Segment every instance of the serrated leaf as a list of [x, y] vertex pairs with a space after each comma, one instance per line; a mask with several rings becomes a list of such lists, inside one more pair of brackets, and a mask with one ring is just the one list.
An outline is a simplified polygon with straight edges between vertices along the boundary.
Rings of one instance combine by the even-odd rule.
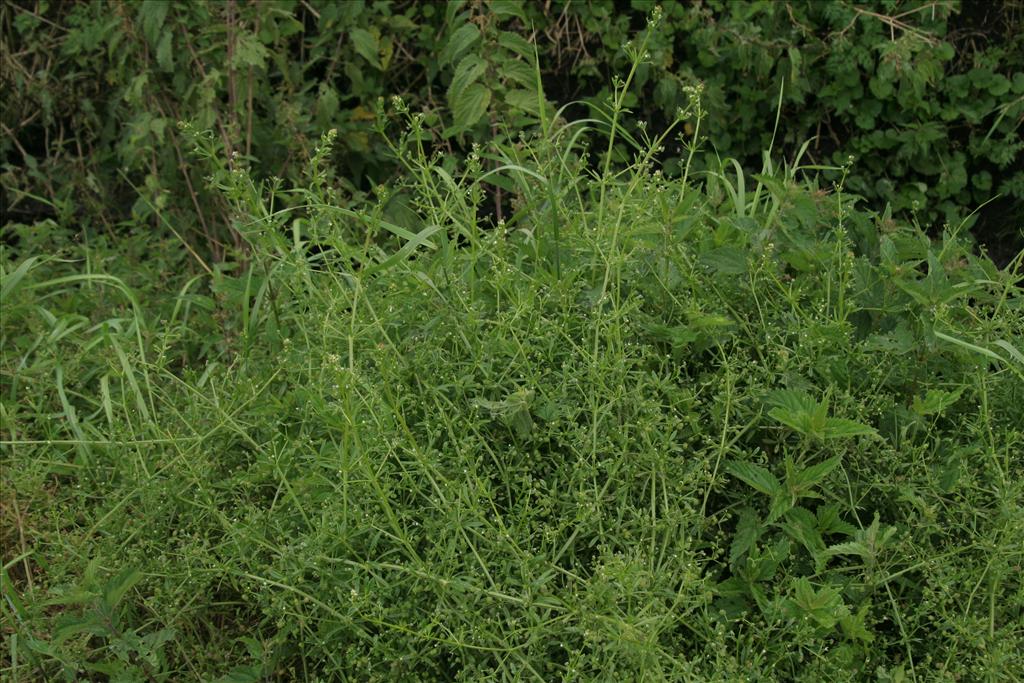
[[119, 603], [127, 591], [129, 590], [143, 578], [143, 574], [138, 570], [130, 568], [126, 568], [120, 572], [108, 582], [104, 591], [103, 600], [109, 608], [113, 608]]
[[368, 31], [361, 28], [356, 28], [351, 31], [350, 36], [353, 46], [357, 53], [365, 59], [372, 65], [379, 69], [381, 68], [380, 57], [380, 48], [378, 38]]
[[783, 492], [782, 486], [774, 475], [764, 467], [748, 462], [731, 461], [725, 464], [725, 471], [758, 491], [767, 495], [776, 495]]
[[264, 679], [262, 668], [250, 665], [248, 666], [239, 666], [234, 668], [228, 673], [216, 679], [213, 683], [258, 683]]
[[856, 541], [852, 541], [832, 545], [827, 548], [825, 552], [828, 556], [842, 554], [857, 555], [863, 558], [869, 558], [872, 554], [870, 549], [863, 543]]
[[842, 418], [826, 418], [822, 438], [846, 438], [863, 435], [872, 436], [878, 436], [877, 431], [872, 427], [850, 420]]
[[534, 56], [534, 46], [528, 41], [515, 33], [507, 31], [503, 31], [499, 33], [498, 39], [499, 45], [528, 60], [532, 60]]
[[172, 71], [174, 67], [173, 52], [173, 34], [170, 30], [166, 30], [162, 34], [156, 50], [156, 60], [160, 69], [166, 72]]
[[924, 415], [939, 414], [954, 404], [960, 397], [964, 389], [962, 387], [953, 391], [947, 391], [935, 389], [929, 389], [923, 398], [915, 397], [912, 404], [913, 411], [919, 415]]
[[147, 40], [152, 45], [156, 45], [159, 37], [160, 31], [166, 19], [171, 3], [161, 0], [143, 0], [139, 7], [139, 16], [141, 20], [143, 34]]
[[816, 511], [817, 523], [818, 528], [827, 534], [841, 533], [847, 536], [853, 536], [857, 530], [854, 526], [842, 520], [839, 516], [839, 509], [838, 505], [833, 504], [819, 506]]
[[848, 639], [855, 640], [859, 640], [865, 643], [870, 644], [874, 639], [874, 634], [867, 630], [866, 619], [871, 606], [869, 603], [864, 603], [856, 613], [847, 615], [840, 618], [840, 623], [843, 633]]
[[439, 57], [441, 65], [455, 63], [462, 54], [480, 38], [480, 30], [475, 24], [467, 23], [455, 31], [447, 41]]
[[808, 414], [801, 411], [794, 411], [783, 408], [773, 408], [768, 413], [769, 416], [778, 422], [802, 434], [809, 434], [813, 431]]
[[726, 246], [709, 250], [700, 257], [702, 263], [719, 273], [729, 275], [739, 275], [745, 273], [748, 267], [747, 260], [747, 252], [736, 247]]
[[744, 508], [740, 513], [736, 528], [730, 548], [729, 562], [733, 565], [745, 554], [750, 550], [760, 534], [762, 529], [756, 513], [752, 508]]
[[501, 77], [515, 83], [531, 93], [532, 98], [536, 101], [536, 75], [533, 67], [521, 61], [508, 60], [499, 63], [499, 72]]
[[474, 83], [469, 86], [451, 103], [454, 125], [457, 130], [465, 130], [477, 123], [487, 111], [492, 95], [491, 90], [479, 83]]
[[773, 496], [767, 520], [768, 523], [772, 523], [784, 515], [789, 510], [793, 507], [794, 503], [793, 497], [781, 491]]
[[537, 93], [533, 91], [525, 89], [514, 89], [508, 91], [505, 95], [505, 101], [511, 106], [522, 110], [535, 116], [540, 114], [538, 103]]
[[455, 103], [468, 87], [474, 83], [487, 70], [487, 63], [477, 55], [468, 55], [458, 63], [447, 92], [448, 104], [454, 111]]
[[796, 489], [806, 489], [812, 487], [821, 481], [833, 470], [841, 463], [841, 457], [836, 456], [829, 459], [801, 470], [794, 475], [792, 483], [792, 487]]
[[792, 538], [801, 544], [814, 556], [825, 549], [825, 544], [817, 527], [817, 521], [813, 513], [802, 507], [797, 506], [789, 510], [785, 514], [786, 522], [781, 525], [784, 531]]
[[94, 617], [91, 614], [83, 617], [79, 616], [69, 617], [61, 620], [57, 627], [54, 629], [51, 641], [54, 645], [59, 645], [68, 639], [82, 633], [89, 633], [95, 635], [104, 635], [107, 631], [106, 627]]

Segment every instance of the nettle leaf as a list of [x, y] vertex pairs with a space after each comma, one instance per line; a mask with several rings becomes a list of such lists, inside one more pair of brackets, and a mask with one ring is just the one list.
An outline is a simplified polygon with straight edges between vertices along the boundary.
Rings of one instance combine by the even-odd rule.
[[528, 60], [532, 60], [534, 56], [534, 46], [528, 41], [516, 33], [505, 31], [499, 32], [498, 41], [499, 45]]
[[799, 578], [794, 581], [793, 588], [793, 597], [785, 601], [784, 606], [788, 615], [794, 618], [810, 618], [823, 628], [832, 629], [840, 619], [849, 615], [849, 610], [844, 603], [840, 594], [836, 589], [826, 586], [817, 591], [807, 578]]
[[467, 23], [455, 31], [448, 40], [441, 52], [439, 59], [442, 64], [448, 64], [455, 63], [462, 54], [480, 38], [480, 30], [475, 24]]
[[850, 614], [840, 617], [840, 626], [845, 636], [850, 640], [857, 640], [869, 644], [874, 640], [874, 634], [868, 630], [866, 622], [871, 605], [865, 602], [855, 614]]
[[505, 100], [511, 107], [522, 110], [535, 116], [540, 114], [538, 98], [536, 92], [525, 89], [515, 89], [508, 91], [505, 95]]
[[156, 44], [170, 8], [172, 3], [157, 0], [144, 0], [139, 6], [139, 17], [141, 20], [143, 33], [149, 43], [152, 45]]
[[776, 477], [767, 469], [753, 463], [735, 461], [731, 461], [725, 464], [725, 471], [734, 476], [758, 491], [767, 495], [774, 496], [784, 493], [784, 489]]
[[103, 596], [103, 602], [110, 608], [115, 607], [122, 599], [125, 594], [143, 578], [143, 574], [136, 569], [126, 568], [120, 572], [109, 581], [105, 588]]
[[466, 88], [451, 103], [454, 125], [457, 130], [464, 130], [476, 124], [485, 114], [490, 103], [492, 91], [480, 83], [473, 83]]
[[841, 457], [837, 456], [814, 465], [810, 466], [795, 473], [791, 482], [787, 482], [793, 490], [806, 490], [816, 485], [821, 481], [833, 470], [841, 463]]
[[476, 55], [469, 55], [460, 61], [454, 73], [447, 92], [448, 104], [454, 111], [455, 103], [468, 87], [477, 81], [485, 73], [488, 63]]
[[173, 34], [169, 29], [162, 33], [156, 52], [156, 57], [157, 63], [161, 70], [167, 72], [172, 71], [174, 67], [173, 52]]
[[805, 508], [797, 506], [785, 512], [785, 522], [780, 525], [788, 535], [802, 545], [813, 555], [823, 552], [826, 547], [817, 525], [817, 520], [814, 514]]
[[869, 558], [872, 554], [870, 548], [860, 542], [854, 541], [831, 545], [825, 550], [825, 554], [829, 556], [842, 554], [859, 556], [863, 558]]
[[537, 84], [535, 71], [531, 65], [521, 61], [517, 61], [505, 60], [500, 63], [500, 76], [510, 82], [520, 85], [525, 91], [530, 93], [535, 109], [537, 98], [536, 90]]
[[841, 418], [827, 418], [821, 437], [825, 439], [840, 438], [848, 438], [856, 436], [878, 436], [877, 430], [867, 425], [850, 420]]
[[912, 405], [913, 411], [919, 415], [923, 415], [940, 414], [957, 402], [964, 390], [963, 386], [953, 391], [947, 391], [935, 389], [929, 389], [924, 397], [914, 397]]
[[828, 403], [819, 403], [804, 392], [796, 390], [781, 390], [770, 393], [765, 400], [766, 404], [777, 406], [768, 411], [768, 415], [777, 421], [804, 435], [820, 439], [845, 438], [860, 435], [878, 435], [872, 427], [848, 419], [828, 417]]
[[379, 69], [381, 68], [380, 57], [379, 59], [380, 48], [378, 38], [368, 31], [362, 28], [358, 28], [351, 31], [350, 36], [353, 46], [357, 53], [365, 59], [372, 65]]
[[755, 511], [750, 508], [744, 508], [740, 513], [735, 533], [730, 548], [729, 562], [733, 565], [744, 555], [748, 553], [760, 535], [763, 529]]

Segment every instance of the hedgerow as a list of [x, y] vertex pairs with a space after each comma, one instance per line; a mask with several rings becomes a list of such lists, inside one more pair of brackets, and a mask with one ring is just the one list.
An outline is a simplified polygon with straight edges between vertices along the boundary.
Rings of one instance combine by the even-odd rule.
[[[73, 3], [21, 0], [0, 8], [3, 46], [3, 174], [5, 220], [76, 219], [94, 229], [114, 230], [124, 220], [142, 221], [163, 232], [171, 221], [191, 244], [221, 261], [236, 256], [245, 241], [231, 229], [226, 205], [207, 191], [175, 126], [182, 119], [212, 130], [224, 156], [246, 161], [256, 177], [300, 178], [306, 150], [329, 127], [340, 131], [332, 163], [345, 190], [344, 202], [356, 204], [396, 171], [386, 146], [372, 131], [377, 98], [400, 95], [425, 116], [426, 125], [449, 152], [462, 153], [501, 134], [502, 123], [517, 129], [537, 126], [539, 102], [532, 92], [534, 50], [552, 103], [581, 102], [570, 119], [604, 106], [610, 80], [626, 66], [621, 48], [654, 5], [646, 0], [530, 3], [503, 0], [446, 3], [301, 1], [190, 3], [156, 0]], [[841, 166], [855, 157], [845, 183], [880, 212], [890, 203], [895, 215], [936, 229], [978, 219], [973, 210], [997, 195], [1001, 198], [983, 210], [978, 236], [1007, 261], [1019, 247], [1022, 190], [1020, 125], [1024, 111], [1024, 12], [1019, 0], [997, 3], [925, 1], [742, 3], [713, 1], [666, 4], [661, 28], [648, 42], [649, 59], [637, 70], [635, 91], [626, 100], [636, 119], [662, 131], [686, 100], [685, 89], [703, 83], [709, 145], [693, 167], [714, 168], [718, 158], [733, 158], [759, 169], [761, 152], [771, 145], [789, 158], [808, 140], [807, 159], [823, 166]], [[664, 172], [678, 174], [681, 164], [668, 157]]]

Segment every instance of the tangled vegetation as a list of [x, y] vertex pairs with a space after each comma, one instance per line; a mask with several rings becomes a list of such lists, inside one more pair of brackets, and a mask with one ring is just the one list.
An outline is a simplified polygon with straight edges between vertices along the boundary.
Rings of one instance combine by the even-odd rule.
[[[966, 216], [936, 232], [896, 209], [872, 209], [857, 183], [857, 162], [812, 159], [810, 141], [790, 151], [780, 115], [753, 173], [749, 160], [709, 156], [705, 132], [722, 126], [709, 85], [683, 85], [673, 116], [658, 127], [631, 113], [673, 18], [655, 11], [625, 50], [620, 76], [586, 119], [546, 101], [539, 54], [523, 47], [519, 87], [513, 88], [470, 55], [460, 59], [447, 94], [477, 103], [445, 123], [417, 94], [374, 102], [363, 159], [351, 159], [358, 136], [344, 126], [276, 148], [260, 118], [217, 119], [249, 108], [244, 88], [212, 119], [166, 120], [143, 158], [156, 177], [172, 168], [191, 189], [141, 190], [133, 215], [101, 230], [58, 175], [52, 195], [30, 193], [54, 215], [4, 225], [0, 333], [1, 675], [8, 680], [181, 681], [1006, 681], [1024, 674], [1024, 409], [1024, 252], [997, 266], [979, 249]], [[387, 74], [401, 46], [367, 29], [347, 47]], [[288, 24], [295, 11], [327, 15], [326, 4], [229, 6]], [[497, 1], [448, 11], [486, 12], [511, 23], [539, 8]], [[143, 7], [158, 68], [163, 23], [212, 8], [195, 4], [149, 20]], [[397, 167], [366, 192], [347, 163]], [[185, 200], [208, 214], [209, 243], [189, 232]], [[509, 109], [488, 120], [495, 92], [519, 102], [528, 126]], [[264, 67], [255, 63], [234, 81], [270, 87]], [[163, 59], [187, 58], [177, 30]], [[270, 158], [294, 169], [278, 178], [265, 173]], [[335, 68], [347, 73], [354, 59], [339, 52]], [[175, 66], [152, 78], [187, 79]], [[298, 105], [277, 80], [283, 106]], [[461, 55], [441, 52], [440, 69]]]

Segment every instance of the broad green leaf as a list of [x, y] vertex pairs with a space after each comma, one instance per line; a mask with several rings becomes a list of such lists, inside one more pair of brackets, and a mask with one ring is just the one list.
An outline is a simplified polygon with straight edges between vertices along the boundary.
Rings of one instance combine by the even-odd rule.
[[173, 54], [173, 32], [169, 30], [165, 30], [162, 34], [156, 52], [156, 61], [161, 70], [167, 72], [173, 70], [174, 65]]
[[768, 415], [779, 422], [802, 434], [809, 434], [812, 430], [808, 414], [801, 411], [794, 411], [783, 408], [774, 408], [769, 411]]
[[740, 513], [736, 528], [730, 548], [730, 554], [729, 561], [734, 566], [738, 560], [751, 549], [761, 532], [762, 528], [754, 510], [750, 508], [744, 508]]
[[813, 513], [805, 508], [797, 506], [787, 511], [784, 516], [786, 521], [780, 525], [788, 535], [802, 545], [814, 556], [825, 549], [825, 545], [817, 526], [817, 520]]
[[529, 92], [535, 101], [537, 100], [536, 90], [537, 84], [535, 70], [528, 64], [521, 61], [506, 61], [497, 63], [499, 76], [520, 86]]
[[538, 100], [536, 92], [525, 89], [513, 89], [505, 93], [505, 101], [511, 106], [522, 110], [533, 115], [539, 115]]
[[791, 412], [811, 412], [818, 407], [818, 403], [804, 391], [789, 389], [771, 391], [764, 399], [765, 405], [782, 408]]
[[440, 54], [440, 64], [446, 64], [455, 63], [462, 54], [480, 38], [480, 30], [475, 24], [467, 23], [462, 26], [453, 33], [445, 45]]
[[828, 555], [837, 555], [842, 554], [859, 556], [863, 558], [869, 558], [872, 554], [870, 549], [863, 543], [856, 541], [852, 541], [831, 545], [824, 551]]
[[459, 130], [465, 130], [478, 122], [486, 112], [491, 99], [492, 92], [482, 84], [474, 83], [465, 89], [451, 104], [455, 128]]
[[767, 495], [775, 495], [781, 493], [783, 489], [777, 478], [769, 471], [763, 467], [750, 462], [729, 461], [725, 466], [725, 471], [741, 480], [758, 491]]
[[960, 397], [964, 389], [962, 387], [952, 391], [947, 391], [936, 389], [929, 389], [926, 393], [923, 399], [919, 397], [914, 397], [912, 405], [914, 412], [921, 416], [926, 415], [939, 414], [954, 404]]
[[59, 645], [68, 639], [79, 634], [88, 633], [95, 635], [105, 635], [109, 631], [105, 625], [90, 614], [83, 616], [78, 616], [62, 619], [58, 626], [54, 629], [51, 640], [55, 644]]
[[829, 459], [801, 470], [795, 474], [791, 483], [792, 487], [796, 489], [807, 489], [813, 487], [822, 480], [833, 470], [840, 464], [841, 459], [838, 455]]
[[468, 87], [477, 81], [480, 76], [487, 70], [487, 63], [478, 56], [471, 54], [462, 59], [459, 63], [454, 73], [447, 92], [449, 106], [454, 110], [456, 102]]
[[156, 45], [160, 34], [160, 30], [163, 26], [167, 16], [168, 12], [171, 7], [171, 3], [163, 0], [144, 0], [139, 6], [139, 17], [141, 20], [143, 35], [151, 45]]
[[380, 57], [380, 48], [378, 38], [368, 31], [362, 28], [358, 28], [353, 30], [350, 34], [353, 46], [357, 53], [365, 59], [372, 65], [379, 69], [381, 68]]
[[850, 420], [842, 418], [827, 418], [822, 436], [827, 439], [834, 438], [847, 438], [860, 435], [877, 436], [877, 431], [872, 427]]
[[119, 604], [125, 593], [135, 585], [143, 578], [143, 574], [138, 570], [130, 568], [126, 568], [120, 572], [109, 581], [104, 591], [103, 599], [107, 606], [112, 608]]
[[498, 40], [500, 46], [509, 50], [519, 56], [531, 61], [534, 56], [534, 46], [528, 41], [515, 33], [507, 31], [503, 31], [499, 33]]
[[871, 607], [870, 603], [865, 603], [861, 607], [855, 614], [850, 614], [840, 617], [840, 625], [845, 636], [851, 640], [859, 640], [862, 642], [870, 644], [874, 639], [874, 634], [867, 629], [866, 620]]

